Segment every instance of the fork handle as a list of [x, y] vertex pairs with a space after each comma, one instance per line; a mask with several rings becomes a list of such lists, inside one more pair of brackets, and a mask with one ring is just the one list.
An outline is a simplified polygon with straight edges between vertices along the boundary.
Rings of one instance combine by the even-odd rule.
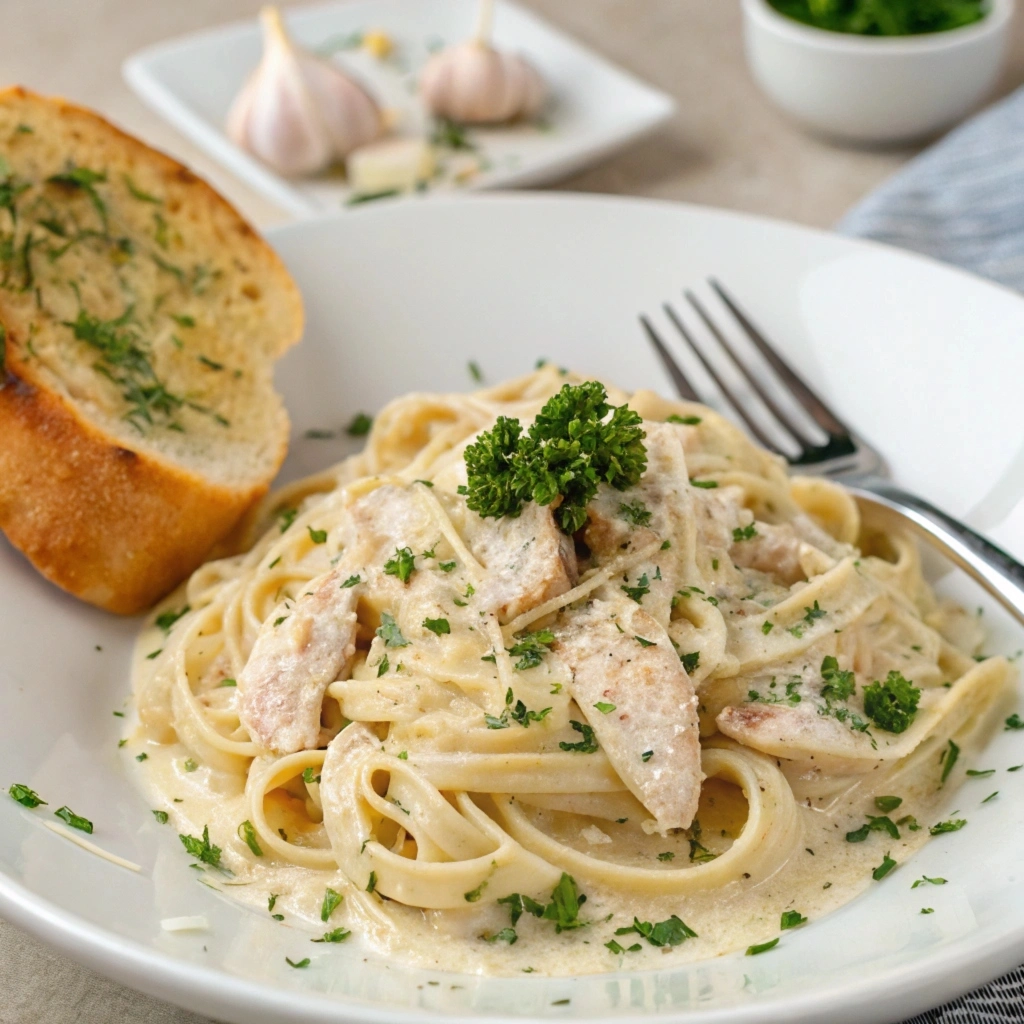
[[1024, 625], [1024, 566], [1009, 554], [964, 524], [922, 499], [882, 479], [868, 478], [844, 484], [858, 501], [874, 509], [898, 518], [913, 531], [939, 550], [1001, 603], [1020, 623]]

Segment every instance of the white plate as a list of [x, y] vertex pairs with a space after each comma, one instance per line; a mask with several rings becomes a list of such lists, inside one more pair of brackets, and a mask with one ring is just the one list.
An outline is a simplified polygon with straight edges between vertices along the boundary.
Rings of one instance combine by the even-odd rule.
[[[326, 1021], [597, 1019], [703, 1022], [883, 1022], [932, 1006], [1024, 960], [1024, 772], [967, 784], [954, 798], [969, 827], [938, 839], [852, 905], [787, 937], [777, 949], [753, 959], [737, 955], [652, 972], [566, 979], [457, 977], [402, 968], [396, 959], [366, 954], [355, 945], [311, 946], [307, 933], [238, 907], [200, 886], [171, 830], [156, 824], [128, 777], [136, 764], [120, 759], [114, 710], [125, 706], [129, 652], [136, 625], [80, 606], [46, 584], [10, 549], [0, 543], [0, 786], [19, 781], [35, 787], [52, 805], [32, 813], [0, 797], [0, 913], [111, 977], [222, 1020], [250, 1024]], [[713, 272], [731, 288], [836, 406], [887, 453], [901, 481], [955, 511], [1004, 516], [1024, 488], [1020, 459], [1024, 430], [1019, 411], [1024, 299], [964, 274], [893, 250], [759, 219], [680, 205], [579, 197], [499, 196], [362, 209], [339, 217], [287, 226], [271, 236], [302, 286], [308, 313], [307, 339], [287, 357], [278, 375], [296, 426], [288, 476], [318, 468], [341, 453], [332, 442], [303, 439], [306, 429], [336, 426], [406, 390], [469, 388], [468, 360], [477, 361], [490, 381], [528, 370], [540, 356], [612, 378], [628, 388], [652, 385], [670, 394], [669, 383], [640, 333], [635, 316]], [[95, 842], [143, 866], [138, 876], [83, 852], [41, 826], [63, 802], [96, 822]], [[999, 770], [1024, 760], [1021, 733], [998, 733], [983, 760]], [[990, 607], [993, 652], [1024, 647], [1020, 634]], [[927, 894], [935, 913], [922, 918], [910, 881], [924, 872], [950, 880]], [[206, 914], [208, 933], [162, 934], [161, 918]], [[950, 577], [942, 588], [988, 608], [962, 580]], [[305, 971], [291, 970], [283, 959], [308, 956], [315, 962]], [[1024, 529], [1006, 540], [1024, 554]], [[979, 800], [997, 787], [1002, 796], [982, 807]]]
[[[466, 162], [466, 155], [447, 153], [448, 172], [424, 194], [430, 196], [457, 188], [486, 189], [532, 186], [556, 180], [599, 160], [670, 119], [675, 102], [512, 3], [500, 0], [495, 4], [494, 45], [529, 56], [551, 87], [552, 99], [542, 118], [543, 128], [526, 125], [469, 131], [486, 168], [460, 184], [452, 177]], [[236, 146], [223, 132], [227, 110], [261, 53], [260, 31], [254, 20], [174, 39], [144, 50], [125, 62], [124, 76], [141, 98], [213, 157], [283, 207], [297, 215], [338, 209], [352, 193], [338, 174], [308, 179], [286, 179]], [[358, 0], [286, 11], [287, 25], [297, 40], [312, 49], [372, 29], [384, 29], [397, 44], [394, 57], [380, 62], [352, 48], [339, 51], [333, 58], [367, 83], [385, 106], [400, 113], [402, 133], [424, 134], [422, 106], [411, 91], [431, 48], [469, 38], [474, 26], [478, 0]]]

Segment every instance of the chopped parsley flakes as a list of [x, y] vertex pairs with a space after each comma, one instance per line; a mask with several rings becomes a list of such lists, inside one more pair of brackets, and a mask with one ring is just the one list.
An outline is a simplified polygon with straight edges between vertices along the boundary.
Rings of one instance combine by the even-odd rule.
[[697, 934], [675, 914], [666, 920], [655, 924], [634, 918], [632, 925], [616, 929], [615, 936], [637, 933], [651, 945], [656, 947], [677, 946], [689, 938], [696, 938]]
[[22, 784], [14, 783], [9, 788], [8, 793], [11, 798], [22, 805], [30, 809], [33, 809], [47, 803], [32, 789]]
[[599, 748], [593, 729], [588, 724], [579, 722], [571, 719], [570, 725], [575, 731], [580, 733], [582, 738], [579, 742], [571, 743], [564, 741], [559, 742], [559, 748], [564, 751], [575, 752], [586, 754], [596, 753]]
[[865, 824], [856, 830], [846, 833], [846, 841], [852, 843], [865, 841], [871, 831], [885, 831], [892, 839], [899, 839], [900, 835], [897, 825], [887, 816], [869, 816]]
[[649, 579], [647, 573], [643, 573], [637, 581], [636, 586], [622, 585], [621, 590], [631, 599], [638, 603], [642, 603], [642, 598], [650, 593]]
[[840, 669], [836, 658], [832, 656], [827, 656], [823, 659], [820, 670], [823, 683], [821, 690], [821, 695], [826, 698], [845, 701], [855, 693], [855, 675], [853, 671]]
[[76, 814], [68, 806], [63, 806], [53, 813], [70, 826], [91, 835], [94, 830], [93, 823], [87, 819]]
[[364, 413], [360, 412], [355, 415], [345, 430], [350, 436], [357, 437], [361, 437], [367, 435], [372, 427], [373, 421], [372, 417]]
[[398, 577], [402, 583], [407, 583], [415, 569], [415, 556], [409, 547], [396, 549], [395, 555], [384, 563], [384, 574]]
[[517, 642], [510, 648], [506, 649], [511, 656], [519, 659], [513, 667], [518, 671], [525, 671], [540, 665], [544, 655], [548, 653], [550, 647], [555, 641], [555, 635], [549, 630], [544, 629], [532, 632], [524, 632], [516, 635]]
[[259, 845], [255, 829], [250, 820], [244, 820], [238, 827], [237, 833], [239, 837], [248, 847], [255, 856], [262, 857], [263, 853], [262, 849]]
[[321, 920], [326, 923], [333, 913], [343, 900], [343, 896], [331, 887], [325, 888], [325, 894], [322, 903], [320, 913]]
[[384, 612], [381, 617], [381, 624], [376, 631], [376, 635], [383, 639], [386, 647], [397, 648], [409, 646], [409, 642], [403, 635], [395, 619], [391, 614]]
[[872, 871], [872, 878], [876, 881], [880, 881], [897, 866], [897, 862], [886, 853], [881, 864]]
[[176, 622], [191, 610], [190, 606], [186, 604], [179, 611], [171, 610], [165, 611], [156, 617], [155, 621], [155, 625], [162, 630], [165, 634], [169, 633]]
[[620, 517], [635, 527], [644, 527], [649, 526], [652, 516], [652, 512], [648, 510], [645, 504], [642, 500], [638, 499], [632, 503], [620, 503], [618, 513]]
[[960, 749], [958, 745], [951, 739], [948, 742], [947, 748], [943, 751], [940, 762], [943, 766], [940, 782], [940, 784], [944, 784], [954, 767], [959, 757]]
[[966, 819], [956, 819], [940, 822], [930, 828], [929, 832], [932, 836], [936, 835], [958, 831], [964, 827], [967, 823]]
[[700, 660], [700, 651], [680, 654], [680, 659], [686, 672], [691, 675], [698, 667]]
[[179, 838], [188, 853], [202, 863], [215, 867], [220, 867], [221, 849], [210, 842], [208, 826], [204, 826], [203, 834], [201, 839], [185, 834], [179, 834]]

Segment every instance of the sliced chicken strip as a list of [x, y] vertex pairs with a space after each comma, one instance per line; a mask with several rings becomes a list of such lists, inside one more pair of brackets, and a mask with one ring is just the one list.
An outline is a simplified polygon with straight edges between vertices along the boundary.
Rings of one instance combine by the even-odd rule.
[[[693, 524], [693, 505], [683, 448], [677, 432], [671, 424], [645, 423], [648, 468], [637, 486], [623, 491], [602, 484], [588, 507], [588, 520], [583, 539], [592, 552], [603, 560], [619, 555], [625, 550], [645, 547], [655, 539], [681, 538], [689, 540], [692, 548]], [[630, 515], [629, 508], [639, 509], [646, 522], [637, 524], [635, 514]]]
[[755, 569], [773, 576], [777, 581], [787, 586], [808, 578], [810, 570], [822, 571], [833, 564], [838, 557], [844, 557], [852, 551], [848, 546], [840, 544], [821, 530], [807, 517], [799, 516], [791, 522], [777, 525], [756, 523], [756, 533], [750, 539], [736, 541], [731, 545], [730, 554], [734, 563], [738, 566]]
[[644, 609], [665, 627], [670, 620], [672, 597], [679, 588], [696, 579], [696, 523], [692, 488], [689, 484], [684, 453], [677, 431], [672, 425], [645, 422], [648, 468], [637, 487], [621, 491], [602, 485], [588, 508], [588, 522], [583, 538], [599, 565], [634, 551], [655, 547], [656, 553], [631, 569], [628, 578], [618, 580], [618, 586], [647, 586], [649, 593], [642, 598]]
[[327, 685], [346, 674], [354, 656], [357, 621], [355, 588], [342, 587], [349, 570], [339, 568], [323, 576], [306, 595], [295, 601], [290, 610], [276, 614], [263, 623], [249, 658], [238, 679], [242, 721], [255, 742], [278, 753], [290, 753], [318, 746], [322, 703]]
[[353, 503], [346, 519], [344, 541], [344, 556], [346, 563], [369, 568], [382, 567], [384, 562], [394, 555], [396, 548], [408, 547], [418, 553], [437, 536], [437, 528], [427, 508], [414, 489], [386, 485], [376, 489]]
[[[410, 546], [419, 551], [424, 537], [432, 537], [436, 529], [427, 511], [412, 490], [388, 485], [375, 490], [351, 504], [342, 522], [343, 557], [336, 568], [312, 584], [303, 595], [285, 607], [280, 605], [262, 626], [252, 652], [238, 679], [242, 720], [255, 742], [282, 754], [319, 746], [321, 708], [328, 684], [347, 677], [355, 651], [358, 599], [372, 590], [376, 600], [395, 605], [403, 596], [404, 586], [397, 578], [383, 575], [383, 564], [398, 547]], [[361, 584], [351, 588], [342, 584], [353, 575], [361, 576]]]
[[573, 540], [559, 529], [550, 508], [529, 501], [517, 518], [484, 519], [473, 513], [466, 515], [466, 542], [474, 555], [487, 570], [487, 577], [477, 591], [478, 600], [485, 609], [496, 613], [502, 624], [537, 606], [572, 589], [579, 578]]
[[737, 566], [755, 569], [773, 576], [778, 582], [788, 586], [806, 578], [801, 562], [801, 548], [803, 543], [790, 524], [774, 525], [759, 523], [753, 536], [748, 539], [735, 541], [730, 548], [731, 559]]
[[[656, 620], [628, 599], [594, 600], [583, 608], [566, 611], [555, 631], [557, 639], [553, 649], [571, 671], [570, 692], [590, 724], [601, 746], [624, 783], [654, 817], [660, 830], [689, 827], [696, 812], [702, 779], [696, 699], [692, 685], [665, 632]], [[595, 706], [600, 703], [615, 705], [607, 714]]]

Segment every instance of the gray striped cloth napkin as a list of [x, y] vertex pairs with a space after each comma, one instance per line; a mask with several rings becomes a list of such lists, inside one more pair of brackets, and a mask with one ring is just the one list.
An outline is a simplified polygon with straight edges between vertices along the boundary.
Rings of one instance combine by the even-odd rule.
[[[849, 212], [838, 225], [839, 232], [865, 237], [919, 252], [961, 267], [1024, 292], [1024, 87], [971, 119], [913, 160]], [[944, 1006], [914, 1017], [903, 1024], [1007, 1024], [1024, 1021], [1024, 966]]]
[[904, 1024], [1015, 1024], [1024, 1020], [1024, 967], [1013, 970], [1002, 977], [939, 1008], [928, 1011], [904, 1022]]
[[954, 264], [1024, 292], [1024, 87], [972, 118], [917, 157], [850, 211], [837, 227], [840, 232], [869, 238], [910, 249]]

